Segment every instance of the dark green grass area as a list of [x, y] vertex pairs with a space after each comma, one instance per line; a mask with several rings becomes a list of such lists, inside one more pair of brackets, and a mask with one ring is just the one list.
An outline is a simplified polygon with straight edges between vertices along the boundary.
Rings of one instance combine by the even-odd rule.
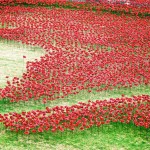
[[9, 149], [14, 150], [14, 149], [21, 150], [27, 150], [25, 149], [32, 150], [48, 150], [46, 149], [53, 150], [149, 150], [150, 148], [150, 139], [148, 136], [148, 130], [141, 128], [135, 127], [135, 126], [131, 124], [111, 123], [111, 124], [98, 127], [93, 127], [89, 129], [82, 131], [77, 130], [73, 132], [71, 131], [66, 131], [62, 133], [61, 132], [53, 133], [49, 131], [50, 132], [37, 133], [35, 134], [25, 135], [21, 133], [17, 133], [11, 132], [7, 130], [2, 129], [1, 125], [0, 138], [0, 149], [7, 150]]

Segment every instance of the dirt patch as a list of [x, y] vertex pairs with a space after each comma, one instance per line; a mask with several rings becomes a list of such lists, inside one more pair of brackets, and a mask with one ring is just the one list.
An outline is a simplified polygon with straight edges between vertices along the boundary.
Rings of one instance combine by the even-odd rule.
[[[27, 71], [26, 70], [26, 62], [29, 61], [33, 61], [36, 59], [40, 59], [40, 57], [44, 55], [44, 50], [38, 47], [35, 47], [24, 45], [23, 44], [12, 41], [0, 40], [0, 88], [5, 87], [7, 80], [11, 81], [13, 77], [21, 77], [23, 72]], [[9, 78], [7, 79], [6, 76], [9, 76]], [[23, 56], [26, 56], [26, 58], [23, 58]]]

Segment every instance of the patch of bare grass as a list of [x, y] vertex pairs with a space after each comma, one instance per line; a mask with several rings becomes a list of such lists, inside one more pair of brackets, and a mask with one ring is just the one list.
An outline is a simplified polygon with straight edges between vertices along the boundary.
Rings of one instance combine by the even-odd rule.
[[[25, 72], [26, 68], [26, 62], [29, 61], [33, 61], [36, 59], [40, 59], [41, 56], [44, 55], [44, 50], [41, 49], [43, 48], [29, 46], [25, 45], [22, 44], [17, 42], [4, 40], [0, 40], [0, 88], [5, 87], [7, 80], [6, 76], [10, 76], [9, 77], [10, 82], [13, 78], [14, 77], [21, 77], [23, 72]], [[26, 58], [23, 58], [23, 56], [26, 56]]]

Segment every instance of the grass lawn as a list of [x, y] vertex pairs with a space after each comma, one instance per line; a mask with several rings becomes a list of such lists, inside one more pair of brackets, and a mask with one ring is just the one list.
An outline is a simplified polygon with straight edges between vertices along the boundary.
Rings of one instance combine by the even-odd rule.
[[11, 133], [10, 131], [2, 130], [1, 129], [0, 144], [0, 149], [9, 150], [16, 150], [14, 149], [21, 150], [36, 150], [34, 149], [42, 150], [40, 149], [47, 150], [45, 149], [54, 150], [134, 150], [149, 150], [150, 146], [149, 140], [145, 139], [145, 135], [146, 133], [144, 129], [140, 129], [133, 127], [130, 125], [123, 125], [123, 126], [120, 124], [116, 125], [114, 124], [110, 124], [110, 125], [98, 128], [94, 127], [91, 129], [86, 130], [79, 132], [75, 131], [74, 133], [69, 132], [71, 131], [66, 131], [63, 133], [55, 133], [55, 134], [50, 132], [40, 134], [28, 135], [27, 136], [22, 134]]

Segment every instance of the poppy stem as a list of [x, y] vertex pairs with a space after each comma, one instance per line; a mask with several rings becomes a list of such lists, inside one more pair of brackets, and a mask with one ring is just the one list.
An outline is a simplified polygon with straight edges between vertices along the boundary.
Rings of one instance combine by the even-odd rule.
[[74, 131], [72, 129], [72, 135], [74, 138]]
[[61, 133], [61, 140], [62, 138], [62, 131]]
[[141, 132], [142, 134], [141, 129], [141, 125], [140, 127], [140, 131], [139, 135], [141, 136], [142, 135]]
[[99, 136], [99, 127], [97, 127], [98, 134]]
[[92, 135], [92, 127], [90, 127], [91, 133]]
[[150, 136], [149, 135], [149, 128], [146, 128], [146, 139], [148, 140]]

